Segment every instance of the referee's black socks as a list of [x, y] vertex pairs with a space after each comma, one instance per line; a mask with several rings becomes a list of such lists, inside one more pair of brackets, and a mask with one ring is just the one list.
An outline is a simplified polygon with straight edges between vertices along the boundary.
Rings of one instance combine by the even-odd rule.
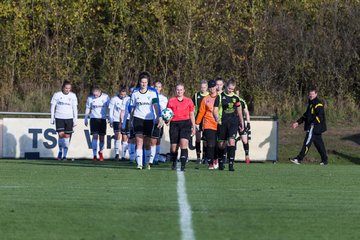
[[180, 158], [182, 168], [183, 167], [185, 167], [188, 157], [188, 149], [181, 149]]

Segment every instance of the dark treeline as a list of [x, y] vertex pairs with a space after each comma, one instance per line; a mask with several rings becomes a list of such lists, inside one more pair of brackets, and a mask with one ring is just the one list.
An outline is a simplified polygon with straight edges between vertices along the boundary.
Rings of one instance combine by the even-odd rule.
[[360, 99], [360, 85], [359, 81], [360, 67], [360, 3], [356, 0], [265, 0], [120, 0], [3, 0], [0, 4], [0, 109], [4, 111], [48, 111], [51, 94], [58, 89], [64, 79], [72, 80], [82, 108], [91, 85], [97, 82], [110, 94], [114, 94], [120, 85], [134, 85], [138, 71], [146, 70], [152, 73], [154, 79], [162, 80], [169, 95], [176, 82], [186, 82], [188, 94], [194, 92], [200, 80], [221, 76], [235, 79], [240, 87], [240, 95], [248, 101], [254, 114], [277, 114], [286, 120], [302, 111], [307, 87], [315, 83], [326, 103], [329, 114], [335, 118], [343, 118], [349, 114], [356, 116]]

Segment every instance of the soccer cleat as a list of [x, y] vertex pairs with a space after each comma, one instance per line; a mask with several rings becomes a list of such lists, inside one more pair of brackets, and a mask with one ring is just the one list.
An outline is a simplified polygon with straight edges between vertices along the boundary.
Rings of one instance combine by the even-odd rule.
[[151, 170], [151, 165], [149, 164], [147, 164], [146, 167], [147, 170]]
[[123, 157], [122, 156], [121, 161], [126, 161], [125, 157]]
[[328, 162], [320, 162], [320, 165], [323, 166], [328, 165]]
[[118, 161], [119, 159], [119, 154], [116, 154], [114, 158], [115, 161]]
[[209, 164], [208, 169], [210, 170], [214, 170], [215, 169], [213, 164]]
[[233, 164], [229, 164], [229, 171], [235, 171], [234, 166]]
[[98, 152], [99, 156], [99, 161], [104, 161], [103, 153], [100, 151]]
[[214, 162], [213, 167], [214, 165], [214, 169], [218, 169], [219, 167], [219, 163], [218, 159], [215, 159]]
[[93, 156], [93, 161], [97, 161], [97, 159], [98, 161], [97, 156]]
[[289, 158], [290, 161], [295, 164], [298, 165], [300, 164], [300, 161], [296, 158]]
[[246, 164], [250, 164], [251, 161], [250, 160], [249, 156], [246, 156], [245, 158], [245, 162]]
[[62, 158], [62, 152], [59, 152], [57, 157], [57, 161], [58, 159], [60, 161]]
[[142, 170], [143, 166], [141, 165], [137, 165], [137, 169], [140, 170]]
[[67, 161], [67, 158], [65, 157], [62, 158], [63, 161]]
[[184, 172], [185, 170], [185, 166], [183, 164], [180, 169], [180, 171]]

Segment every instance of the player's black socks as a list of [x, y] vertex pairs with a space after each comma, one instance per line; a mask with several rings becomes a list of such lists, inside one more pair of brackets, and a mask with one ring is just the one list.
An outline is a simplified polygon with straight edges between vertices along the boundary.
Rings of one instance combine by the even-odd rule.
[[243, 143], [243, 147], [245, 152], [245, 155], [248, 156], [249, 154], [249, 143], [245, 143], [247, 144]]
[[235, 155], [236, 147], [234, 146], [227, 146], [227, 157], [228, 155], [229, 164], [234, 164]]
[[195, 145], [197, 157], [199, 159], [200, 158], [201, 150], [201, 143], [200, 142], [196, 142], [196, 145]]
[[217, 148], [217, 157], [220, 163], [224, 163], [225, 162], [224, 155], [225, 149]]

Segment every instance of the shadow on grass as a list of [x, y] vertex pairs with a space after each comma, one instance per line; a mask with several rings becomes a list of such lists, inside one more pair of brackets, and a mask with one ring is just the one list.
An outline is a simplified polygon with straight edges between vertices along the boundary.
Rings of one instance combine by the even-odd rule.
[[348, 140], [353, 142], [359, 145], [360, 145], [360, 132], [359, 134], [355, 134], [351, 135], [341, 138], [343, 140]]
[[351, 162], [355, 164], [359, 164], [360, 166], [360, 157], [354, 157], [344, 153], [339, 152], [335, 150], [331, 150], [330, 153], [342, 158], [343, 158], [350, 161]]
[[[43, 166], [66, 167], [74, 167], [97, 168], [101, 168], [124, 169], [140, 171], [136, 168], [136, 164], [132, 164], [127, 161], [121, 162], [108, 161], [100, 162], [95, 162], [87, 160], [66, 161], [48, 160], [14, 160], [15, 163], [20, 164], [39, 165]], [[154, 166], [151, 170], [169, 170], [170, 168], [168, 163], [158, 165]]]

